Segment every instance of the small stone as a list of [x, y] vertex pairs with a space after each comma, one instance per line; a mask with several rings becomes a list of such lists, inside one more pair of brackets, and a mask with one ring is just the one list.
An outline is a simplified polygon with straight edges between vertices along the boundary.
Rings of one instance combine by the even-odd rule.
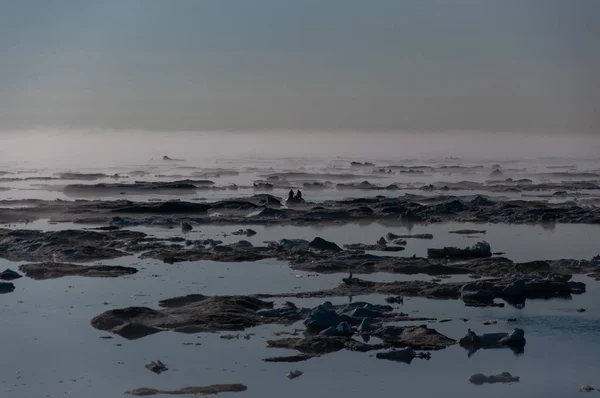
[[512, 376], [509, 372], [504, 372], [497, 375], [486, 376], [480, 373], [475, 374], [470, 377], [469, 380], [472, 384], [481, 385], [486, 383], [490, 384], [497, 383], [504, 383], [519, 382], [520, 378], [517, 376]]
[[291, 371], [285, 376], [290, 379], [294, 379], [301, 376], [303, 373], [302, 371], [298, 370], [295, 370]]
[[146, 365], [145, 366], [146, 368], [155, 373], [158, 374], [168, 370], [168, 367], [163, 363], [159, 360], [155, 361], [153, 361]]
[[582, 384], [584, 385], [580, 385], [580, 387], [579, 391], [582, 392], [590, 392], [595, 390], [595, 388], [588, 385]]

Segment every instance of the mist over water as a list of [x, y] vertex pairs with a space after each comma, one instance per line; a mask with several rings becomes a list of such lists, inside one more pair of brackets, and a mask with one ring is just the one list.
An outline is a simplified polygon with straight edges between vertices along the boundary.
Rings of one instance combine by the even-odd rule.
[[325, 160], [338, 157], [368, 160], [387, 160], [391, 161], [414, 160], [442, 160], [449, 157], [457, 157], [469, 161], [520, 160], [551, 157], [577, 159], [597, 159], [600, 151], [600, 137], [588, 135], [558, 135], [468, 132], [447, 132], [443, 133], [413, 132], [376, 133], [356, 132], [296, 132], [292, 131], [248, 132], [161, 132], [96, 130], [92, 131], [76, 131], [39, 130], [35, 131], [4, 132], [0, 134], [0, 155], [3, 163], [14, 162], [32, 167], [91, 167], [98, 168], [123, 165], [141, 164], [167, 156], [185, 160], [193, 166], [209, 166], [220, 160], [236, 158], [252, 159], [311, 158]]
[[[1, 329], [0, 398], [65, 397], [113, 398], [138, 387], [167, 389], [237, 382], [249, 388], [239, 397], [393, 397], [402, 392], [423, 397], [503, 398], [518, 397], [562, 398], [575, 395], [580, 384], [589, 383], [599, 391], [600, 317], [600, 71], [600, 1], [495, 1], [327, 0], [229, 2], [114, 0], [3, 1], [0, 28], [0, 272], [0, 302]], [[146, 328], [152, 313], [127, 307], [161, 308], [163, 300], [190, 294], [208, 296], [272, 294], [277, 311], [288, 297], [295, 307], [308, 309], [324, 302], [388, 304], [383, 293], [404, 294], [404, 290], [385, 290], [353, 282], [352, 271], [361, 279], [379, 283], [415, 281], [392, 313], [432, 319], [392, 322], [392, 318], [367, 315], [375, 327], [423, 325], [457, 341], [470, 329], [479, 334], [525, 331], [527, 348], [517, 356], [509, 349], [483, 350], [472, 356], [457, 344], [432, 353], [432, 359], [401, 363], [379, 360], [375, 353], [343, 350], [296, 363], [266, 363], [265, 357], [295, 355], [297, 350], [267, 348], [266, 341], [293, 336], [304, 337], [303, 316], [272, 324], [267, 313], [250, 314], [253, 303], [211, 308], [192, 305]], [[494, 374], [505, 371], [521, 378], [519, 383], [474, 387], [468, 379], [473, 373]], [[431, 249], [470, 247], [485, 240], [486, 259], [464, 262], [474, 251], [442, 250], [460, 258], [429, 259]], [[163, 360], [169, 371], [157, 377], [146, 363]], [[502, 278], [493, 289], [470, 282], [487, 277]], [[287, 380], [286, 373], [295, 368], [305, 373], [300, 380]], [[522, 289], [527, 288], [550, 299], [531, 299]], [[339, 288], [333, 297], [313, 292]], [[108, 312], [103, 325], [91, 320]], [[408, 343], [402, 334], [391, 346]], [[420, 351], [431, 336], [414, 346]]]

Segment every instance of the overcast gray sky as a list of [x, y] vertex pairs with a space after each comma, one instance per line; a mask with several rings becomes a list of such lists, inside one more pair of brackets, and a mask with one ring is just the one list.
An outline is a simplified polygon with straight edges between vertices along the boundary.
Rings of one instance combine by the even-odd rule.
[[91, 1], [74, 0], [3, 1], [0, 22], [0, 129], [43, 127], [95, 127], [121, 129], [174, 130], [381, 130], [600, 131], [600, 1], [590, 0], [438, 0], [238, 0], [113, 0]]

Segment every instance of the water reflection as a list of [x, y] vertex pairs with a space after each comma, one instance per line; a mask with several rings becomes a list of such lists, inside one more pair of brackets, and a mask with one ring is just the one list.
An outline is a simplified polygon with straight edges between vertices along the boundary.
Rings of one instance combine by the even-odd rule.
[[556, 222], [550, 221], [545, 221], [547, 222], [543, 222], [539, 225], [545, 230], [548, 231], [552, 231], [556, 229]]
[[468, 345], [470, 346], [462, 345], [460, 346], [467, 351], [467, 357], [470, 358], [478, 351], [483, 350], [500, 350], [507, 349], [513, 352], [515, 356], [519, 356], [525, 353], [525, 346], [512, 346], [484, 347], [476, 346]]

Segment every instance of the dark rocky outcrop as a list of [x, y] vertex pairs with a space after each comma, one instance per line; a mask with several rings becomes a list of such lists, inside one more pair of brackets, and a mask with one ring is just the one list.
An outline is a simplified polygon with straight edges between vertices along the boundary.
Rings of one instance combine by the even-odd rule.
[[15, 287], [13, 283], [7, 282], [0, 282], [0, 294], [10, 293], [14, 291], [15, 289]]
[[358, 243], [354, 244], [343, 244], [344, 248], [348, 250], [363, 251], [376, 251], [393, 252], [397, 252], [405, 250], [405, 247], [401, 246], [385, 246], [377, 244], [375, 245]]
[[166, 201], [168, 202], [148, 203], [134, 203], [113, 209], [112, 212], [116, 213], [135, 214], [200, 214], [205, 213], [212, 207], [206, 204], [174, 201]]
[[81, 262], [117, 258], [127, 254], [123, 250], [144, 239], [146, 233], [122, 230], [103, 232], [84, 230], [68, 230], [44, 232], [36, 230], [20, 230], [0, 229], [0, 257], [13, 261], [64, 261], [62, 260]]
[[199, 396], [212, 395], [225, 392], [239, 392], [246, 391], [247, 387], [242, 384], [215, 384], [217, 385], [212, 385], [200, 387], [187, 387], [176, 390], [162, 390], [151, 388], [139, 388], [125, 392], [125, 394], [137, 396], [169, 395], [188, 395]]
[[350, 320], [350, 317], [346, 315], [341, 315], [337, 313], [332, 305], [320, 305], [310, 311], [307, 317], [304, 321], [304, 324], [308, 331], [319, 332], [332, 327], [334, 328], [341, 323]]
[[312, 333], [317, 333], [321, 332], [325, 335], [334, 336], [350, 336], [357, 332], [351, 326], [359, 326], [359, 329], [366, 329], [365, 319], [368, 323], [373, 322], [399, 320], [404, 320], [408, 319], [406, 314], [398, 313], [392, 313], [393, 307], [385, 305], [375, 305], [364, 302], [354, 302], [349, 304], [336, 306], [327, 301], [308, 311], [304, 323], [308, 331]]
[[479, 234], [485, 234], [486, 232], [486, 230], [482, 230], [466, 229], [463, 229], [459, 230], [449, 231], [449, 233], [456, 234], [470, 235]]
[[66, 276], [102, 277], [104, 278], [115, 277], [134, 274], [138, 271], [136, 268], [123, 266], [114, 266], [100, 265], [86, 266], [74, 264], [48, 262], [46, 263], [38, 263], [26, 264], [19, 266], [19, 270], [24, 273], [27, 277], [38, 280], [60, 278]]
[[[554, 203], [521, 200], [493, 201], [482, 196], [461, 198], [441, 195], [430, 197], [412, 195], [398, 198], [378, 197], [323, 202], [317, 211], [308, 206], [301, 206], [294, 210], [265, 207], [251, 216], [238, 212], [268, 205], [263, 199], [254, 197], [238, 200], [244, 206], [238, 206], [230, 200], [210, 203], [166, 202], [149, 203], [125, 201], [32, 201], [26, 208], [12, 209], [0, 209], [0, 220], [32, 220], [43, 217], [55, 217], [63, 221], [84, 221], [93, 213], [93, 223], [109, 223], [114, 212], [132, 215], [140, 225], [150, 225], [155, 221], [152, 215], [161, 214], [194, 215], [205, 216], [208, 209], [227, 210], [221, 217], [206, 217], [203, 221], [210, 224], [289, 224], [298, 225], [332, 223], [346, 223], [359, 221], [396, 220], [400, 218], [408, 222], [423, 222], [434, 223], [452, 221], [470, 221], [490, 223], [537, 223], [542, 222], [599, 224], [600, 220], [600, 208], [592, 206], [580, 206], [577, 202]], [[519, 185], [519, 189], [535, 190], [546, 189], [554, 191], [561, 190], [600, 189], [598, 185], [587, 182], [580, 184], [570, 181], [568, 187], [564, 184], [539, 186], [541, 184]], [[502, 191], [514, 187], [494, 185], [491, 189]], [[465, 189], [464, 185], [455, 189]], [[189, 183], [183, 180], [177, 183]], [[192, 180], [191, 185], [198, 184]]]
[[257, 232], [251, 229], [241, 229], [237, 231], [232, 233], [232, 235], [241, 235], [249, 237], [253, 236], [257, 234]]
[[246, 328], [268, 323], [288, 323], [292, 320], [300, 320], [306, 313], [299, 311], [296, 315], [279, 318], [273, 317], [264, 317], [259, 314], [259, 310], [272, 308], [272, 303], [245, 296], [215, 296], [206, 298], [186, 296], [161, 302], [167, 308], [156, 310], [144, 307], [132, 307], [107, 311], [93, 318], [91, 323], [96, 329], [112, 332], [128, 339], [137, 339], [153, 333], [169, 330], [184, 333], [189, 333], [242, 330]]
[[397, 327], [390, 326], [380, 328], [370, 333], [362, 332], [362, 336], [373, 336], [381, 338], [384, 344], [379, 344], [371, 345], [360, 342], [351, 338], [353, 334], [336, 335], [322, 334], [300, 338], [287, 338], [267, 341], [267, 346], [273, 348], [284, 348], [296, 350], [301, 352], [313, 355], [318, 355], [330, 353], [345, 349], [362, 352], [392, 347], [408, 347], [412, 349], [443, 349], [457, 342], [435, 331], [424, 326], [417, 326]]
[[58, 178], [66, 180], [86, 180], [90, 181], [112, 177], [119, 177], [117, 176], [110, 176], [106, 174], [100, 173], [91, 173], [69, 172], [58, 173]]
[[439, 350], [455, 344], [456, 341], [439, 333], [434, 329], [427, 328], [426, 326], [407, 326], [403, 327], [393, 326], [384, 326], [368, 334], [382, 339], [387, 344], [394, 347], [409, 347], [418, 350]]
[[549, 277], [543, 278], [532, 275], [527, 277], [508, 278], [502, 279], [482, 280], [465, 284], [461, 289], [462, 296], [465, 301], [489, 301], [494, 298], [502, 298], [511, 301], [516, 299], [535, 298], [567, 297], [573, 294], [580, 294], [586, 291], [585, 283], [579, 282], [571, 282], [560, 278], [555, 278]]
[[407, 239], [429, 239], [427, 240], [433, 239], [433, 235], [432, 234], [424, 233], [426, 234], [422, 234], [404, 235], [397, 235], [398, 238]]
[[[461, 283], [449, 283], [443, 284], [425, 281], [410, 281], [378, 282], [368, 281], [353, 277], [348, 279], [344, 282], [332, 289], [309, 292], [290, 293], [278, 294], [261, 294], [256, 296], [261, 298], [284, 297], [309, 298], [320, 297], [318, 298], [341, 296], [356, 296], [374, 294], [381, 294], [397, 296], [416, 297], [422, 297], [440, 299], [456, 299], [460, 298], [460, 290], [463, 284]], [[417, 318], [405, 317], [406, 318], [397, 320], [432, 320], [428, 318]]]
[[479, 242], [471, 247], [467, 247], [463, 249], [452, 247], [445, 247], [441, 249], [436, 249], [432, 248], [428, 249], [428, 258], [462, 259], [482, 258], [491, 257], [492, 254], [490, 245], [486, 242]]
[[310, 247], [317, 250], [338, 252], [343, 250], [338, 246], [338, 245], [332, 242], [327, 241], [319, 237], [315, 237], [309, 244], [309, 248]]
[[263, 361], [268, 362], [299, 362], [308, 360], [319, 356], [320, 355], [312, 354], [299, 354], [295, 355], [287, 356], [272, 357], [268, 357], [263, 359]]
[[349, 323], [344, 321], [340, 323], [336, 326], [332, 326], [320, 332], [319, 335], [327, 336], [348, 337], [352, 336], [356, 333], [352, 328]]
[[158, 360], [156, 361], [152, 361], [144, 366], [151, 371], [157, 374], [159, 374], [163, 372], [168, 370], [168, 368], [162, 361]]
[[18, 273], [10, 269], [6, 269], [6, 270], [1, 272], [0, 275], [0, 280], [9, 281], [21, 278], [23, 276]]
[[475, 374], [470, 377], [469, 380], [472, 384], [478, 385], [500, 383], [504, 383], [519, 382], [521, 378], [512, 375], [507, 372], [503, 372], [499, 374], [487, 376], [480, 373]]
[[[457, 299], [462, 297], [467, 306], [487, 306], [491, 305], [502, 306], [491, 302], [495, 299], [501, 298], [512, 304], [521, 304], [528, 298], [540, 298], [567, 297], [572, 294], [580, 294], [585, 292], [585, 284], [580, 282], [574, 282], [531, 276], [526, 278], [508, 278], [481, 280], [474, 282], [461, 282], [443, 283], [424, 281], [411, 281], [377, 282], [364, 280], [354, 277], [345, 278], [341, 284], [332, 289], [308, 292], [278, 294], [272, 295], [257, 295], [262, 298], [280, 297], [315, 298], [342, 296], [357, 296], [373, 294], [381, 294], [402, 297], [423, 297], [437, 299]], [[346, 319], [334, 318], [326, 327], [335, 326]], [[520, 287], [514, 288], [515, 284]]]
[[469, 329], [466, 335], [459, 340], [459, 345], [469, 351], [469, 356], [480, 349], [508, 348], [517, 354], [522, 353], [526, 344], [526, 340], [524, 336], [524, 330], [516, 328], [510, 333], [491, 333], [478, 335]]
[[145, 182], [141, 181], [133, 183], [109, 183], [87, 184], [72, 184], [64, 187], [63, 192], [66, 195], [80, 196], [93, 195], [105, 195], [126, 194], [133, 195], [137, 194], [176, 193], [183, 193], [194, 192], [199, 188], [211, 186], [214, 182], [207, 180], [182, 180], [184, 181], [162, 182]]
[[[351, 252], [342, 252], [337, 255], [319, 258], [314, 256], [307, 255], [290, 257], [290, 266], [295, 269], [311, 272], [331, 273], [336, 272], [345, 272], [349, 270], [357, 273], [390, 272], [406, 274], [419, 274], [419, 273], [432, 275], [453, 274], [465, 274], [471, 272], [460, 264], [455, 265], [451, 264], [446, 265], [441, 262], [435, 262], [422, 258], [393, 257]], [[284, 255], [279, 258], [285, 258]]]

